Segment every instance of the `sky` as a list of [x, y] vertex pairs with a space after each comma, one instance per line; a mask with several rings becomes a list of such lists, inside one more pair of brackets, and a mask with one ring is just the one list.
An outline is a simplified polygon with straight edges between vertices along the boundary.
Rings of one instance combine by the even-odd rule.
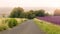
[[[60, 8], [60, 0], [0, 0], [0, 7], [18, 7], [18, 6], [23, 8], [26, 8], [26, 7], [37, 7], [38, 9], [39, 7], [45, 7], [44, 9], [46, 9], [47, 11], [50, 11], [50, 13], [52, 13], [52, 11], [51, 10], [53, 10], [54, 8]], [[46, 7], [50, 7], [50, 10], [47, 8]], [[53, 7], [53, 8], [52, 7]], [[28, 9], [28, 8], [27, 8]], [[52, 9], [51, 8], [52, 8]]]
[[0, 7], [17, 7], [18, 3], [18, 1], [16, 0], [0, 0]]
[[18, 4], [24, 7], [60, 7], [60, 0], [22, 0], [20, 2], [22, 3]]
[[0, 7], [15, 7], [19, 6], [24, 7], [60, 7], [60, 0], [0, 0]]

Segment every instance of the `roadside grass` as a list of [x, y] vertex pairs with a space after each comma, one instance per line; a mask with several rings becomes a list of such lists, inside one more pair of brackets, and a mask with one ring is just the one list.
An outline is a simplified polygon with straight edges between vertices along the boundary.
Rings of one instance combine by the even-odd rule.
[[17, 20], [18, 24], [20, 24], [28, 20], [29, 19], [21, 18], [14, 18]]
[[45, 21], [41, 20], [35, 18], [34, 20], [35, 24], [37, 24], [39, 28], [46, 32], [48, 34], [60, 34], [60, 25], [56, 25]]
[[0, 31], [6, 30], [7, 29], [12, 29], [10, 28], [9, 28], [8, 23], [9, 20], [12, 19], [16, 19], [18, 24], [19, 25], [24, 22], [28, 20], [29, 19], [22, 18], [0, 18]]

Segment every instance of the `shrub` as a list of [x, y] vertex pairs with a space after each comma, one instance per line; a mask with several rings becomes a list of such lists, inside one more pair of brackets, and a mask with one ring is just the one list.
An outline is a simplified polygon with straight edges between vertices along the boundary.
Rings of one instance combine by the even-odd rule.
[[12, 28], [14, 27], [18, 24], [16, 19], [9, 19], [8, 21], [8, 25], [11, 29]]

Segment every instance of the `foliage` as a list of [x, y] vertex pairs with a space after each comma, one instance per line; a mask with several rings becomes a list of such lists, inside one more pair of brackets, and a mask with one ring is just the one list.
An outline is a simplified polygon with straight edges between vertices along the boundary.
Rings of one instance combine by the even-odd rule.
[[13, 18], [17, 18], [21, 17], [23, 10], [24, 12], [23, 8], [17, 7], [19, 8], [14, 8], [11, 13], [9, 17]]
[[0, 31], [2, 31], [8, 29], [8, 27], [4, 25], [5, 26], [0, 26]]
[[18, 23], [17, 23], [16, 19], [9, 19], [8, 22], [8, 26], [11, 28], [17, 26]]
[[35, 15], [38, 16], [42, 17], [45, 16], [45, 10], [37, 10], [36, 12], [35, 10]]
[[0, 31], [2, 31], [8, 29], [7, 23], [5, 23], [5, 19], [2, 19], [1, 17], [0, 22]]
[[50, 15], [49, 14], [44, 12], [46, 11], [42, 9], [34, 11], [35, 10], [29, 10], [28, 12], [24, 12], [23, 8], [17, 7], [19, 8], [14, 8], [11, 13], [10, 16], [12, 18], [25, 18], [32, 19], [36, 17], [42, 17]]
[[45, 13], [45, 16], [52, 16], [48, 13]]
[[28, 14], [27, 18], [30, 19], [36, 18], [35, 17], [35, 15], [33, 10], [30, 10], [28, 13]]
[[25, 21], [27, 21], [27, 19], [23, 18], [0, 18], [0, 31], [3, 31], [9, 29], [18, 25], [19, 25]]

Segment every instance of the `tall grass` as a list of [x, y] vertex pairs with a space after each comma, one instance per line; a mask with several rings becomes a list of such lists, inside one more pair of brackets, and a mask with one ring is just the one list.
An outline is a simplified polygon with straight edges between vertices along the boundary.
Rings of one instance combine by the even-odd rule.
[[10, 26], [13, 26], [13, 28], [16, 24], [16, 26], [22, 23], [28, 19], [22, 18], [0, 18], [0, 31], [7, 30], [5, 29], [10, 29], [9, 25]]

